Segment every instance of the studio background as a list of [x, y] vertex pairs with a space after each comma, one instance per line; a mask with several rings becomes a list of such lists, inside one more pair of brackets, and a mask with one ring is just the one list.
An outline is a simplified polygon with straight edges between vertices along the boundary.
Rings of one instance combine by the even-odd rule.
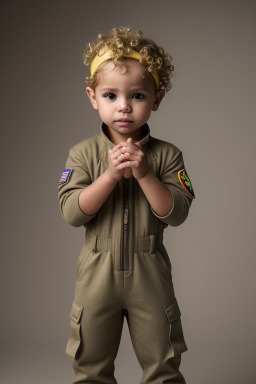
[[[67, 158], [69, 148], [78, 142], [100, 132], [100, 118], [91, 105], [85, 91], [85, 76], [89, 74], [82, 62], [82, 53], [87, 42], [96, 38], [97, 34], [122, 25], [141, 30], [171, 54], [175, 69], [172, 89], [164, 98], [157, 112], [152, 112], [149, 122], [151, 135], [173, 143], [182, 150], [186, 167], [196, 195], [187, 219], [180, 227], [164, 229], [164, 241], [172, 262], [174, 286], [181, 309], [184, 334], [189, 350], [183, 354], [181, 370], [189, 384], [252, 384], [256, 383], [255, 362], [255, 328], [256, 320], [255, 297], [255, 135], [256, 2], [252, 1], [172, 1], [80, 1], [24, 1], [5, 1], [1, 6], [1, 89], [2, 93], [1, 110], [1, 214], [2, 218], [1, 287], [1, 363], [0, 382], [7, 384], [54, 384], [72, 383], [73, 375], [70, 357], [64, 353], [69, 334], [70, 312], [75, 286], [75, 265], [83, 243], [85, 229], [69, 226], [61, 216], [57, 196], [58, 182]], [[142, 371], [135, 357], [125, 319], [121, 342], [115, 365], [118, 384], [134, 384], [140, 382]]]

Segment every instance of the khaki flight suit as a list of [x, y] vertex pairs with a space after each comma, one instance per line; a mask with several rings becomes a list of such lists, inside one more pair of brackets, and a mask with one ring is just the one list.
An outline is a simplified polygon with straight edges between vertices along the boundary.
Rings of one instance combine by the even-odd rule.
[[70, 333], [65, 352], [72, 357], [72, 364], [75, 374], [74, 383], [89, 383], [112, 384], [117, 383], [114, 374], [114, 363], [120, 342], [124, 317], [126, 317], [133, 347], [143, 372], [140, 384], [185, 383], [184, 377], [179, 370], [181, 355], [187, 348], [183, 335], [180, 310], [175, 295], [172, 280], [171, 263], [163, 242], [163, 231], [168, 225], [175, 226], [182, 224], [187, 217], [191, 203], [195, 196], [191, 184], [189, 189], [184, 187], [178, 177], [178, 172], [185, 168], [181, 151], [173, 144], [151, 137], [148, 123], [143, 126], [144, 138], [140, 140], [150, 168], [170, 191], [174, 201], [174, 206], [168, 215], [161, 217], [154, 212], [136, 179], [132, 176], [128, 179], [123, 177], [116, 185], [100, 209], [94, 215], [85, 215], [78, 205], [79, 193], [100, 176], [108, 168], [108, 149], [116, 146], [108, 139], [106, 125], [102, 123], [100, 133], [82, 141], [71, 148], [66, 163], [65, 176], [60, 180], [58, 195], [61, 213], [66, 221], [74, 227], [84, 226], [86, 230], [84, 244], [76, 264], [76, 281], [74, 298], [71, 308]]

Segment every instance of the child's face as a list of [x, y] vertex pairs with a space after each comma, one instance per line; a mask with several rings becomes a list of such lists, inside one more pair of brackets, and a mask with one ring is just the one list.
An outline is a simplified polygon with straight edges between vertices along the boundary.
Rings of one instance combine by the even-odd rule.
[[[90, 87], [85, 88], [93, 106], [99, 113], [101, 119], [108, 127], [111, 141], [116, 144], [130, 137], [136, 139], [140, 138], [141, 128], [148, 120], [152, 110], [156, 111], [165, 93], [164, 89], [155, 91], [154, 78], [138, 60], [128, 58], [124, 62], [127, 69], [125, 73], [119, 68], [114, 68], [113, 62], [106, 62], [101, 70], [97, 73], [97, 84], [94, 92]], [[120, 121], [120, 119], [127, 119], [130, 121]]]

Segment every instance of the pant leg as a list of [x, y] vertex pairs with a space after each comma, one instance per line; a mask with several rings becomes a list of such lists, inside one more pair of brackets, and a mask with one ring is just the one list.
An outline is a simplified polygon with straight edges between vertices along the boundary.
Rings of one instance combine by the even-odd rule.
[[81, 322], [81, 346], [78, 351], [76, 358], [72, 358], [72, 364], [75, 374], [75, 379], [72, 384], [84, 383], [113, 384], [117, 384], [114, 374], [114, 363], [119, 347], [121, 337], [123, 322], [123, 311], [119, 310], [115, 312], [109, 311], [100, 314], [92, 310], [86, 312]]
[[139, 384], [165, 384], [169, 383], [176, 384], [186, 384], [185, 380], [179, 369], [181, 361], [181, 354], [173, 354], [173, 349], [169, 342], [169, 336], [170, 326], [166, 327], [160, 322], [157, 324], [145, 318], [142, 320], [135, 311], [129, 309], [127, 322], [134, 350], [136, 354], [141, 367], [143, 370], [143, 375]]
[[72, 384], [92, 383], [97, 384], [116, 384], [117, 382], [114, 376], [114, 363], [118, 350], [120, 342], [123, 324], [124, 311], [123, 310], [123, 294], [122, 289], [123, 283], [122, 272], [114, 271], [114, 262], [113, 253], [106, 251], [101, 251], [85, 250], [80, 259], [82, 260], [76, 274], [76, 280], [75, 295], [71, 311], [71, 326], [70, 337], [67, 344], [66, 353], [73, 357], [72, 364], [75, 374], [75, 378]]
[[128, 326], [133, 346], [139, 362], [143, 370], [143, 374], [140, 384], [165, 384], [169, 383], [176, 384], [180, 383], [184, 384], [185, 380], [179, 369], [181, 361], [181, 353], [185, 352], [187, 348], [183, 335], [179, 307], [175, 297], [170, 269], [163, 259], [159, 251], [151, 253], [143, 252], [134, 253], [134, 267], [132, 272], [126, 275], [125, 280], [125, 296], [126, 306], [128, 313]]

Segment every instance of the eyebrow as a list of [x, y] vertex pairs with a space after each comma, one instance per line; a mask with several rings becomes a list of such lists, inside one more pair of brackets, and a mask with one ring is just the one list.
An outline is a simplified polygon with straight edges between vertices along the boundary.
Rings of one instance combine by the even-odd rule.
[[[105, 87], [101, 89], [102, 92], [107, 91], [118, 91], [118, 89], [117, 88]], [[129, 91], [134, 91], [132, 92], [137, 91], [137, 92], [140, 91], [145, 91], [143, 92], [147, 91], [145, 92], [149, 91], [145, 88], [134, 88]]]
[[101, 91], [106, 91], [107, 90], [112, 91], [116, 91], [119, 89], [108, 87], [104, 87], [106, 88], [102, 88]]

